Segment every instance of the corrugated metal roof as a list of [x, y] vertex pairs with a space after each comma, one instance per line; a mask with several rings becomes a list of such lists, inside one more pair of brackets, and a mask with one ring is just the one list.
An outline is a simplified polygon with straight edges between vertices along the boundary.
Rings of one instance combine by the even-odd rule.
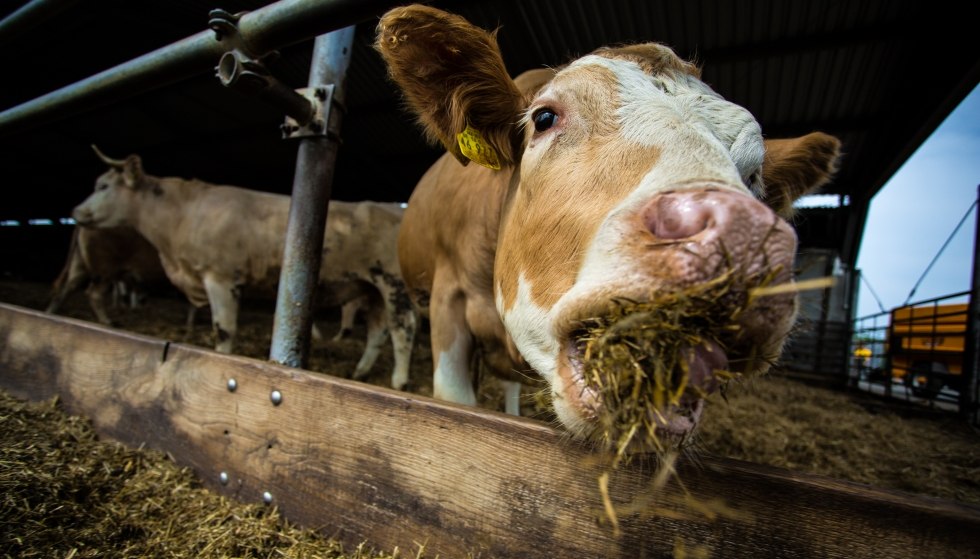
[[[858, 234], [867, 201], [979, 79], [980, 43], [975, 40], [975, 21], [961, 13], [958, 2], [916, 0], [650, 0], [489, 0], [481, 2], [436, 2], [487, 28], [496, 28], [505, 60], [514, 74], [530, 68], [559, 64], [602, 45], [657, 40], [703, 65], [703, 79], [725, 97], [750, 109], [770, 138], [823, 130], [842, 138], [846, 155], [837, 180], [826, 191], [850, 196], [852, 205], [836, 211], [834, 223], [851, 223], [850, 235]], [[149, 173], [180, 175], [286, 193], [292, 181], [295, 146], [279, 139], [279, 113], [222, 86], [212, 75], [200, 77], [13, 137], [0, 137], [0, 153], [6, 185], [2, 217], [60, 216], [86, 196], [101, 167], [87, 148], [93, 142], [115, 156], [140, 152]], [[264, 0], [166, 0], [148, 1], [103, 0], [76, 3], [40, 27], [3, 45], [0, 56], [4, 87], [0, 88], [0, 109], [7, 108], [207, 28], [208, 11], [216, 6], [232, 12], [262, 7]], [[348, 108], [334, 189], [337, 199], [404, 200], [438, 150], [425, 145], [384, 74], [384, 67], [372, 47], [374, 20], [359, 24], [348, 82]], [[271, 69], [292, 87], [304, 86], [309, 65], [311, 42], [285, 49]], [[841, 248], [845, 238], [820, 225], [821, 237], [804, 238], [804, 243]], [[18, 8], [22, 2], [1, 2], [0, 18]]]

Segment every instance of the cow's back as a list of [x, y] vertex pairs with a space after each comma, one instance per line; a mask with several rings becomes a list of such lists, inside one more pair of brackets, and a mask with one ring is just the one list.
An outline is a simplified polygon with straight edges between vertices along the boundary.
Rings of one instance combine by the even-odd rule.
[[334, 200], [330, 202], [325, 237], [321, 276], [329, 281], [343, 280], [352, 275], [364, 280], [369, 279], [372, 273], [379, 272], [400, 275], [396, 250], [397, 237], [402, 218], [402, 209], [396, 205], [369, 201], [354, 203]]
[[245, 288], [249, 296], [274, 295], [280, 272], [283, 246], [289, 207], [289, 197], [230, 186], [215, 186], [195, 181], [177, 180], [174, 184], [181, 184], [181, 192], [169, 191], [180, 198], [180, 212], [171, 223], [163, 223], [169, 230], [160, 237], [166, 240], [158, 246], [168, 276], [189, 298], [196, 306], [208, 303], [203, 284], [204, 275], [209, 274]]

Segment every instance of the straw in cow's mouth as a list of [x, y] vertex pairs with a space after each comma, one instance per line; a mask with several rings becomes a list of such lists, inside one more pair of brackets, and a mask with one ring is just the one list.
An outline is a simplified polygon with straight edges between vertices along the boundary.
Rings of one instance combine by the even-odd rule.
[[[750, 298], [743, 282], [737, 281], [731, 272], [712, 281], [657, 295], [646, 301], [614, 300], [606, 315], [584, 321], [576, 337], [576, 347], [586, 388], [597, 395], [595, 440], [616, 452], [617, 463], [630, 451], [641, 450], [662, 452], [683, 445], [693, 432], [703, 408], [703, 397], [725, 382], [742, 374], [729, 365], [729, 356], [755, 355], [756, 347], [734, 347], [740, 337], [739, 317], [749, 305]], [[758, 285], [766, 280], [747, 283]]]

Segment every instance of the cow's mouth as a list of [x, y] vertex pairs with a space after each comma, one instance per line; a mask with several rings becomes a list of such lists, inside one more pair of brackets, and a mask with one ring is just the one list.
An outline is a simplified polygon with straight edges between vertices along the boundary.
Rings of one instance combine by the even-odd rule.
[[564, 333], [558, 371], [564, 390], [556, 398], [556, 411], [576, 435], [590, 438], [619, 451], [660, 451], [685, 445], [696, 431], [704, 409], [704, 399], [733, 377], [763, 371], [774, 356], [772, 339], [783, 338], [781, 328], [758, 318], [756, 305], [748, 313], [749, 299], [745, 285], [727, 280], [718, 280], [639, 302], [623, 299], [604, 306], [582, 306], [565, 313], [558, 330]]
[[[586, 362], [595, 357], [586, 355], [592, 336], [585, 328], [578, 328], [571, 333], [565, 346], [563, 361], [568, 364], [559, 368], [565, 387], [564, 400], [592, 424], [588, 437], [613, 448], [627, 447], [630, 452], [661, 451], [686, 444], [697, 429], [704, 409], [704, 398], [717, 390], [725, 378], [730, 377], [728, 356], [719, 343], [707, 339], [701, 345], [677, 348], [677, 357], [680, 361], [657, 382], [651, 363], [631, 362], [626, 366], [636, 368], [638, 376], [624, 383], [619, 372], [602, 378], [602, 372], [595, 370], [596, 364]], [[620, 383], [618, 389], [606, 383]], [[648, 391], [647, 395], [639, 395], [637, 391]], [[659, 356], [648, 356], [651, 361]], [[659, 390], [661, 395], [651, 394]]]

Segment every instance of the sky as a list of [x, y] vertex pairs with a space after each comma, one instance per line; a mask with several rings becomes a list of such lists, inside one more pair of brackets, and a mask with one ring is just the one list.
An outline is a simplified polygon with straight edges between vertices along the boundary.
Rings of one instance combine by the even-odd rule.
[[[864, 277], [858, 293], [858, 318], [882, 312], [871, 291], [877, 294], [886, 310], [904, 304], [913, 288], [977, 197], [980, 180], [980, 86], [979, 84], [872, 199], [857, 263]], [[976, 215], [974, 210], [917, 288], [911, 302], [915, 302], [964, 291], [970, 288]]]

